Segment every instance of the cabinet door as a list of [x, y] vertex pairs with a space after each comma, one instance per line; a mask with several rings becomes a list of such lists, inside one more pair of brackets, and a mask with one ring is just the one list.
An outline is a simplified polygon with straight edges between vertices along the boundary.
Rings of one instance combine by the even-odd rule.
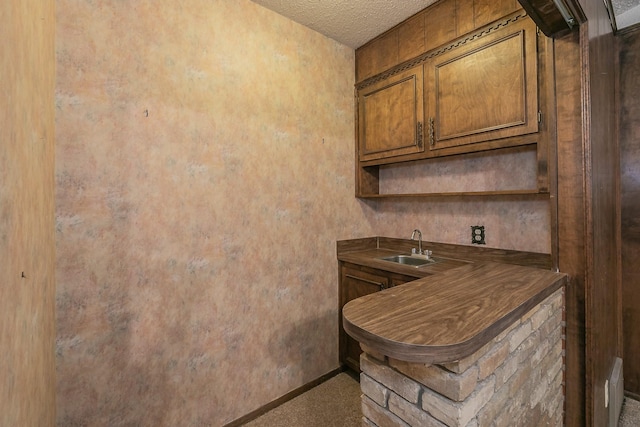
[[538, 132], [537, 39], [535, 24], [529, 19], [522, 20], [435, 58], [426, 64], [427, 95], [428, 139], [432, 150], [453, 147]]
[[[342, 319], [342, 307], [348, 302], [352, 300], [381, 290], [389, 286], [389, 281], [386, 276], [374, 274], [346, 267], [342, 267], [341, 272], [341, 285], [342, 290], [340, 310], [340, 319]], [[342, 328], [342, 320], [340, 320], [340, 329], [341, 333], [340, 346], [340, 357], [341, 361], [354, 370], [359, 371], [359, 359], [362, 352], [360, 348], [359, 342], [350, 337]]]
[[363, 161], [380, 159], [416, 153], [424, 151], [423, 134], [422, 130], [424, 113], [423, 90], [423, 66], [420, 65], [360, 90], [358, 94], [358, 131], [359, 159]]

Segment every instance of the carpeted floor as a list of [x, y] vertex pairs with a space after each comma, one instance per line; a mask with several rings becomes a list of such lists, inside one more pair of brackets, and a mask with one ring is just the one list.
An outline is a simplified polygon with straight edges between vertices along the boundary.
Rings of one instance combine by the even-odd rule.
[[625, 397], [623, 404], [621, 413], [618, 425], [620, 427], [636, 427], [640, 426], [640, 402], [629, 398]]
[[249, 427], [361, 427], [362, 421], [360, 394], [360, 384], [352, 377], [345, 373], [341, 373], [316, 387], [244, 425]]
[[[244, 426], [249, 427], [358, 427], [362, 425], [361, 415], [360, 386], [358, 381], [346, 373], [342, 373], [250, 422]], [[640, 427], [640, 402], [629, 398], [625, 398], [620, 417], [618, 427]]]

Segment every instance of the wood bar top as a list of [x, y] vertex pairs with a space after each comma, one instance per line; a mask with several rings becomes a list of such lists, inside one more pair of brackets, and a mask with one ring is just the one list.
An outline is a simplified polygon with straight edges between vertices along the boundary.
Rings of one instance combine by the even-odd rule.
[[442, 363], [456, 361], [470, 355], [506, 329], [543, 300], [565, 284], [567, 275], [543, 269], [488, 261], [470, 263], [402, 285], [356, 299], [346, 304], [343, 309], [343, 324], [345, 331], [355, 339], [376, 351], [393, 358], [410, 362], [427, 363]]
[[411, 250], [401, 251], [385, 249], [369, 249], [353, 253], [347, 253], [339, 255], [339, 260], [350, 263], [369, 267], [385, 271], [393, 272], [419, 278], [443, 272], [466, 264], [470, 262], [463, 260], [440, 256], [431, 256], [437, 262], [420, 267], [400, 264], [383, 260], [382, 258], [397, 255], [409, 255]]

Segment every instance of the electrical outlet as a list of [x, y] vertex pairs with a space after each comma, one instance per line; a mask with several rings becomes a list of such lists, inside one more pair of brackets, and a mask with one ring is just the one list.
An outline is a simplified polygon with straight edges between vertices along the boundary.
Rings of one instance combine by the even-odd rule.
[[483, 226], [471, 226], [471, 240], [472, 244], [486, 244], [485, 239], [485, 227]]

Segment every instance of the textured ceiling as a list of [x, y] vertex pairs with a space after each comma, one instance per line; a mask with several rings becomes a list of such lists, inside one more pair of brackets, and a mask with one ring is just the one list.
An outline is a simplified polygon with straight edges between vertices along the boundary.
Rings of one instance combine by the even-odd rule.
[[613, 0], [612, 2], [615, 14], [617, 15], [625, 12], [635, 7], [640, 6], [640, 0]]
[[640, 22], [640, 0], [612, 0], [612, 4], [618, 30], [619, 29], [624, 28]]
[[[380, 34], [433, 3], [437, 0], [253, 0], [254, 2], [355, 49]], [[618, 28], [623, 28], [640, 22], [640, 0], [612, 0]]]
[[380, 34], [435, 2], [437, 0], [254, 0], [252, 1], [355, 49]]

